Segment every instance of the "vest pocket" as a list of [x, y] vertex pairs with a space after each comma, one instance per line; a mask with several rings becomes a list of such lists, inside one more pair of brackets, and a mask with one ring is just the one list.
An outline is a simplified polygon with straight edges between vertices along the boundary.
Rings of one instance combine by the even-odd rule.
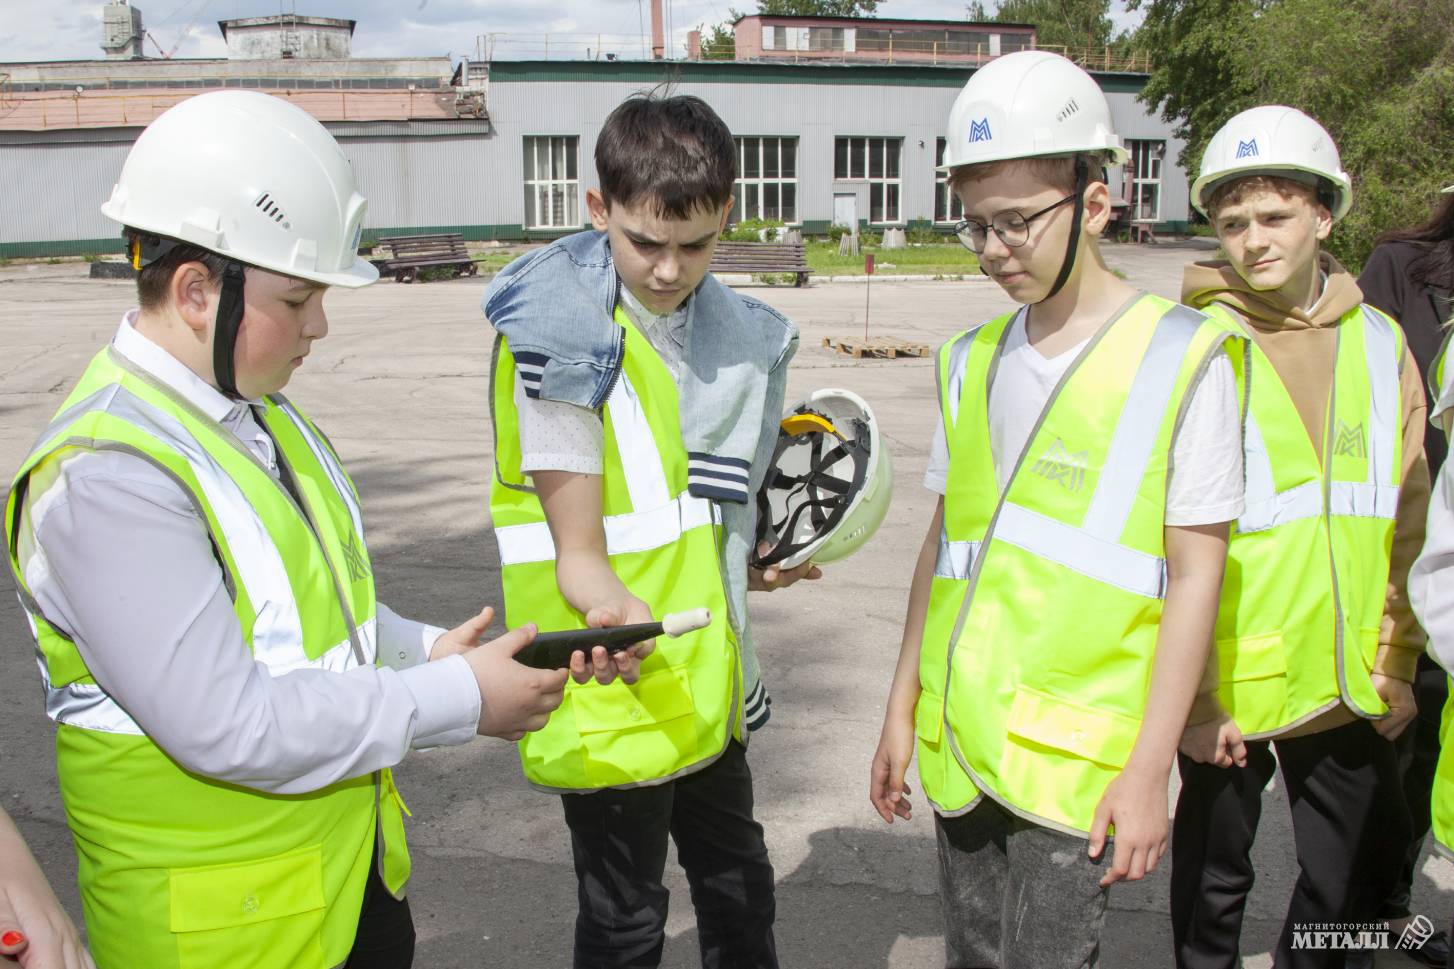
[[176, 934], [179, 969], [211, 969], [218, 966], [239, 967], [269, 965], [324, 969], [321, 936], [325, 912], [321, 846], [314, 846], [249, 863], [170, 870], [170, 930]]
[[1220, 682], [1227, 683], [1285, 677], [1287, 673], [1287, 660], [1285, 646], [1280, 632], [1272, 632], [1236, 639], [1218, 640], [1215, 644], [1216, 656]]
[[1139, 719], [1068, 700], [1021, 685], [1014, 698], [1006, 721], [1006, 737], [1000, 752], [997, 786], [1001, 797], [1023, 811], [1078, 831], [1088, 831], [1096, 803], [1128, 758], [1140, 728]]
[[1005, 759], [1018, 755], [1013, 752], [1019, 749], [1033, 752], [1036, 746], [1070, 753], [1079, 758], [1120, 769], [1126, 763], [1140, 728], [1140, 719], [1070, 701], [1026, 686], [1021, 686], [1014, 697], [1006, 723], [1006, 730], [1010, 741], [1005, 748]]
[[699, 750], [698, 723], [687, 670], [669, 667], [643, 676], [631, 687], [618, 680], [604, 686], [592, 683], [570, 690], [572, 706], [583, 749], [585, 773], [590, 783], [602, 786], [628, 784], [662, 776], [693, 762]]

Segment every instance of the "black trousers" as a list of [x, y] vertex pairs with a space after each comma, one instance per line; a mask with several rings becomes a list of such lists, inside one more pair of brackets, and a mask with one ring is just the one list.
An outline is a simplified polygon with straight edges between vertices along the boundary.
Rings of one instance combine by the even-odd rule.
[[415, 932], [408, 900], [392, 897], [383, 883], [376, 862], [371, 868], [361, 908], [359, 923], [353, 947], [343, 969], [409, 969], [412, 963], [415, 945]]
[[1387, 819], [1380, 815], [1373, 823], [1372, 832], [1377, 842], [1372, 853], [1373, 862], [1382, 869], [1376, 877], [1390, 886], [1387, 897], [1378, 900], [1377, 916], [1385, 920], [1411, 916], [1412, 885], [1425, 837], [1430, 832], [1432, 786], [1440, 750], [1440, 729], [1442, 713], [1448, 693], [1448, 675], [1426, 654], [1420, 658], [1414, 689], [1418, 710], [1417, 717], [1395, 742], [1402, 783], [1403, 804], [1398, 806], [1407, 812], [1408, 840], [1402, 843], [1390, 839], [1404, 832], [1398, 816]]
[[1176, 965], [1181, 969], [1233, 969], [1240, 964], [1238, 949], [1245, 902], [1255, 878], [1250, 853], [1260, 817], [1262, 793], [1279, 764], [1291, 809], [1299, 873], [1275, 957], [1277, 969], [1307, 969], [1343, 966], [1340, 951], [1293, 949], [1292, 932], [1296, 923], [1353, 921], [1374, 908], [1387, 893], [1389, 882], [1375, 883], [1367, 869], [1372, 840], [1367, 834], [1375, 803], [1398, 783], [1395, 747], [1376, 733], [1369, 722], [1361, 720], [1340, 727], [1295, 739], [1248, 743], [1247, 767], [1225, 769], [1178, 757], [1182, 786], [1173, 823], [1171, 906]]
[[664, 943], [669, 893], [662, 883], [670, 836], [687, 877], [696, 914], [703, 969], [777, 969], [773, 929], [775, 910], [774, 880], [761, 825], [754, 820], [752, 784], [743, 746], [733, 740], [720, 758], [708, 768], [657, 786], [562, 796], [565, 818], [571, 832], [579, 905], [575, 931], [574, 969], [647, 969], [659, 965]]

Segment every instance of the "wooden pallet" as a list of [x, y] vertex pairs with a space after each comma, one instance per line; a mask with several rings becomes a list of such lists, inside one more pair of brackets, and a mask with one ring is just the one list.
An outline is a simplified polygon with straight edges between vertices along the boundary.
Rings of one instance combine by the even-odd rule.
[[835, 340], [825, 337], [822, 341], [822, 346], [856, 358], [872, 357], [876, 358], [923, 357], [929, 354], [931, 348], [927, 345], [891, 339], [882, 339], [867, 341], [857, 339]]

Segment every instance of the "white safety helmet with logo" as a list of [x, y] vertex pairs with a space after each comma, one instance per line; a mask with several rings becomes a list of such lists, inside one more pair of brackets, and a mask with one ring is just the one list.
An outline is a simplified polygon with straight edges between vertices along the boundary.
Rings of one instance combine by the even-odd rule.
[[845, 558], [865, 544], [885, 518], [892, 492], [891, 461], [871, 409], [858, 395], [843, 389], [820, 389], [788, 409], [782, 421], [773, 458], [758, 494], [758, 526], [752, 566], [791, 569], [806, 562], [827, 563]]
[[[949, 117], [943, 161], [940, 171], [993, 162], [1045, 156], [1077, 156], [1076, 191], [1072, 228], [1060, 274], [1045, 298], [1056, 295], [1068, 280], [1079, 239], [1085, 188], [1106, 164], [1124, 164], [1129, 156], [1114, 129], [1109, 104], [1100, 86], [1087, 72], [1063, 56], [1045, 51], [1031, 50], [1007, 54], [976, 70], [956, 99]], [[1101, 162], [1093, 173], [1085, 156], [1100, 156]]]
[[1128, 155], [1112, 124], [1109, 105], [1101, 88], [1088, 73], [1063, 56], [1045, 51], [1031, 50], [1003, 55], [975, 71], [956, 99], [950, 113], [942, 171], [962, 166], [1029, 157], [1104, 152], [1112, 164], [1123, 164]]
[[357, 253], [367, 200], [357, 190], [352, 166], [331, 134], [308, 113], [283, 99], [253, 91], [229, 90], [201, 94], [178, 103], [153, 120], [134, 144], [102, 213], [134, 232], [130, 256], [135, 269], [162, 257], [181, 241], [229, 258], [223, 278], [214, 341], [214, 367], [220, 388], [234, 397], [233, 351], [242, 314], [243, 266], [251, 266], [331, 286], [360, 287], [378, 280], [377, 269]]
[[1280, 176], [1303, 182], [1316, 188], [1335, 220], [1342, 218], [1350, 208], [1352, 200], [1352, 182], [1342, 168], [1337, 147], [1330, 135], [1317, 121], [1295, 108], [1279, 105], [1263, 105], [1241, 112], [1224, 124], [1209, 141], [1203, 155], [1199, 175], [1192, 186], [1191, 199], [1198, 211], [1208, 215], [1208, 204], [1218, 188], [1230, 180], [1260, 174]]

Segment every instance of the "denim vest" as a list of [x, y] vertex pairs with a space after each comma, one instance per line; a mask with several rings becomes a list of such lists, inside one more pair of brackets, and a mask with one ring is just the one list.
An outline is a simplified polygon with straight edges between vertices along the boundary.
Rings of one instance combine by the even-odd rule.
[[[732, 624], [742, 648], [747, 724], [754, 728], [767, 720], [767, 704], [748, 627], [746, 605], [747, 561], [756, 529], [756, 496], [771, 458], [784, 402], [787, 367], [799, 343], [795, 326], [768, 305], [735, 293], [708, 273], [689, 298], [683, 369], [679, 384], [684, 441], [694, 468], [689, 491], [715, 500], [726, 534], [723, 552]], [[613, 318], [620, 284], [605, 233], [589, 231], [563, 238], [512, 262], [489, 283], [481, 304], [487, 319], [509, 341], [527, 396], [600, 409], [620, 374], [625, 336]]]

